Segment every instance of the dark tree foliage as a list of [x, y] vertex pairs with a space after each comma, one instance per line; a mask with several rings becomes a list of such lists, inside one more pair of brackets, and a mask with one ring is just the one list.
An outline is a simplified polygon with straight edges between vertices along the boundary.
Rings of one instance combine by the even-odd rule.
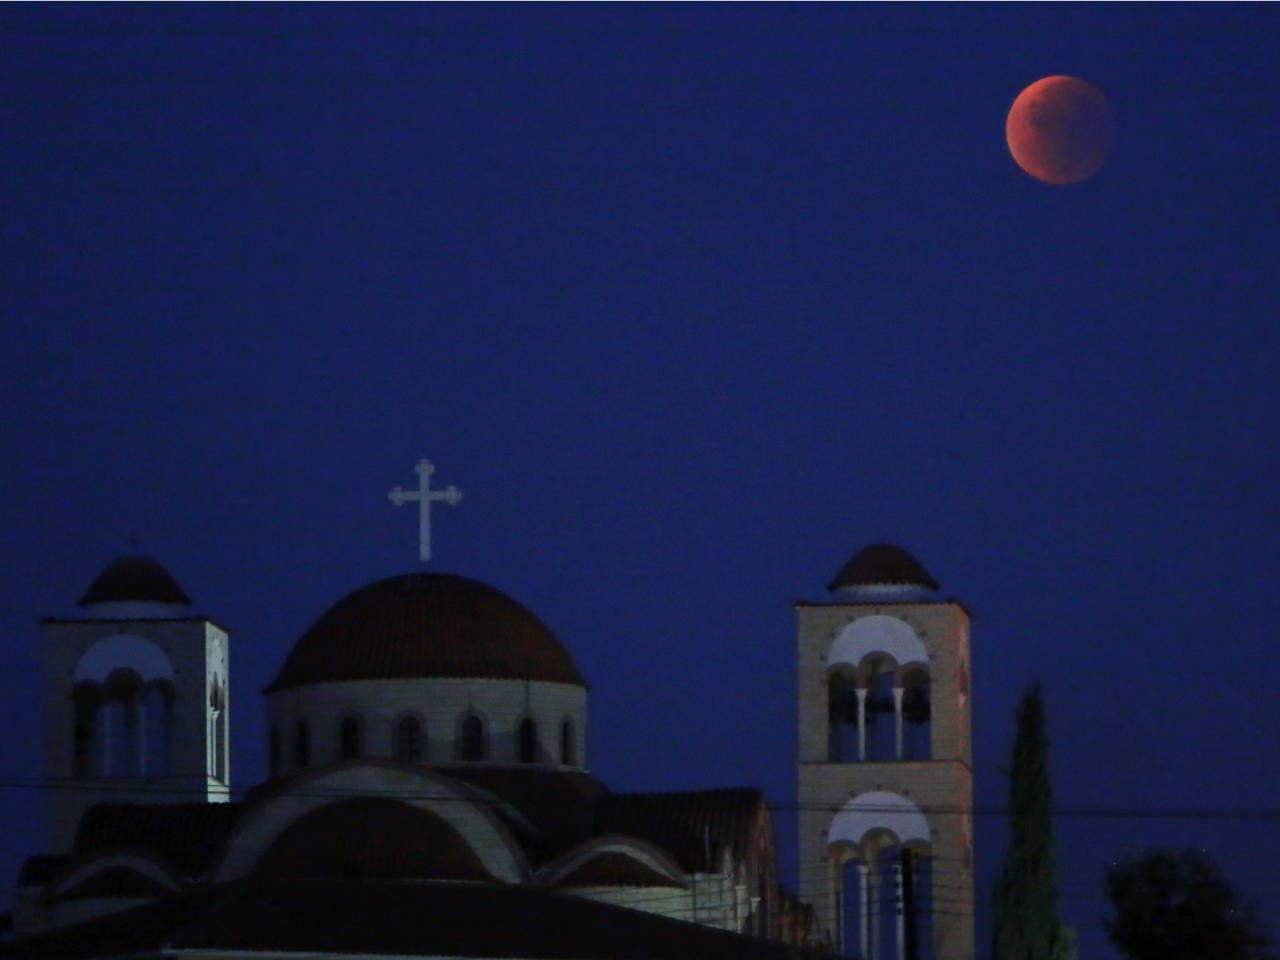
[[1252, 911], [1240, 901], [1214, 861], [1205, 852], [1190, 848], [1154, 851], [1108, 867], [1105, 890], [1116, 914], [1105, 925], [1112, 942], [1133, 960], [1261, 960], [1275, 956], [1268, 949], [1268, 939]]
[[994, 960], [1070, 960], [1075, 957], [1074, 932], [1061, 922], [1058, 914], [1059, 892], [1050, 817], [1051, 798], [1046, 723], [1040, 685], [1037, 681], [1023, 698], [1017, 712], [1017, 728], [1010, 773], [1010, 840], [996, 891], [994, 935]]

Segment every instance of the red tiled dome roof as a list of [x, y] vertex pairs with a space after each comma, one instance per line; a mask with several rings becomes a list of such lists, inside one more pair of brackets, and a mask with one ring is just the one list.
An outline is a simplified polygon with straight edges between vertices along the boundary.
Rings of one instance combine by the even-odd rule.
[[586, 685], [566, 649], [532, 612], [497, 589], [469, 578], [448, 574], [415, 573], [382, 580], [356, 590], [333, 605], [299, 638], [267, 692], [322, 682], [351, 680], [441, 677], [514, 679]]

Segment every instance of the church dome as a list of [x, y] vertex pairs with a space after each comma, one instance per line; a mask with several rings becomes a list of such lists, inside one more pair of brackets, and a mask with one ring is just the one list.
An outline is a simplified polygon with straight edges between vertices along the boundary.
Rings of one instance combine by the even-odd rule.
[[918, 560], [904, 548], [891, 543], [876, 543], [861, 549], [848, 560], [828, 586], [829, 591], [852, 590], [881, 587], [922, 588], [928, 590], [937, 590], [939, 585]]
[[416, 573], [384, 579], [357, 589], [330, 607], [298, 640], [266, 693], [323, 682], [379, 679], [478, 678], [527, 680], [587, 686], [567, 650], [533, 613], [501, 591], [478, 581], [452, 574]]
[[108, 603], [151, 603], [190, 606], [191, 600], [168, 571], [154, 559], [144, 556], [124, 556], [113, 559], [91, 584], [79, 602], [79, 606], [84, 607]]

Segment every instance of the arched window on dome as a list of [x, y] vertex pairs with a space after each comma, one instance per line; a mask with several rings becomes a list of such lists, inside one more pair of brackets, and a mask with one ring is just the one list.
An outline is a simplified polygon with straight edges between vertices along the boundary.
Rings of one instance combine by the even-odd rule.
[[311, 747], [309, 726], [306, 720], [300, 720], [296, 725], [294, 737], [294, 764], [299, 767], [305, 767], [310, 764], [311, 756]]
[[339, 760], [353, 760], [361, 756], [362, 734], [360, 719], [352, 714], [341, 718], [339, 730]]
[[457, 754], [460, 761], [484, 761], [487, 756], [487, 744], [485, 726], [483, 719], [475, 713], [468, 713], [461, 719]]
[[539, 750], [537, 724], [531, 717], [525, 717], [520, 723], [518, 733], [518, 760], [522, 763], [537, 763]]
[[409, 715], [400, 719], [396, 726], [395, 736], [396, 758], [398, 762], [407, 764], [421, 762], [425, 759], [423, 748], [424, 739], [421, 721], [415, 716]]
[[560, 755], [562, 765], [573, 766], [577, 764], [576, 740], [574, 723], [571, 718], [565, 717], [561, 725], [561, 734]]

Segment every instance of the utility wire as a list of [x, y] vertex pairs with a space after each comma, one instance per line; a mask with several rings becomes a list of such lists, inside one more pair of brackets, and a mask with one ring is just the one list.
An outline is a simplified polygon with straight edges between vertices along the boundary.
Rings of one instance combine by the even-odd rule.
[[[1161, 808], [1082, 806], [1059, 806], [1051, 809], [1051, 816], [1068, 818], [1113, 819], [1280, 821], [1280, 808]], [[208, 795], [208, 787], [167, 786], [157, 783], [139, 783], [125, 779], [106, 779], [90, 781], [0, 779], [0, 789], [98, 792], [107, 803], [114, 792], [123, 795], [151, 794], [168, 796], [188, 794], [204, 798]], [[1008, 816], [1012, 811], [1007, 807], [987, 805], [916, 805], [914, 810], [894, 804], [858, 804], [851, 809], [847, 803], [815, 803], [767, 802], [763, 805], [772, 812], [814, 812], [837, 813], [852, 809], [857, 812], [896, 814], [920, 813], [941, 816]], [[393, 799], [472, 803], [486, 799], [413, 790], [374, 788], [343, 790], [289, 790], [286, 780], [279, 785], [279, 793], [297, 797], [343, 799], [374, 797]], [[603, 797], [668, 796], [714, 792], [717, 788], [704, 790], [603, 793]], [[505, 801], [500, 795], [462, 777], [456, 777], [465, 788], [490, 794], [500, 802], [515, 806], [519, 801]], [[253, 788], [230, 790], [231, 795], [238, 795], [241, 801], [255, 791], [270, 792], [274, 782], [268, 781]], [[431, 771], [434, 775], [450, 777], [449, 770]]]

